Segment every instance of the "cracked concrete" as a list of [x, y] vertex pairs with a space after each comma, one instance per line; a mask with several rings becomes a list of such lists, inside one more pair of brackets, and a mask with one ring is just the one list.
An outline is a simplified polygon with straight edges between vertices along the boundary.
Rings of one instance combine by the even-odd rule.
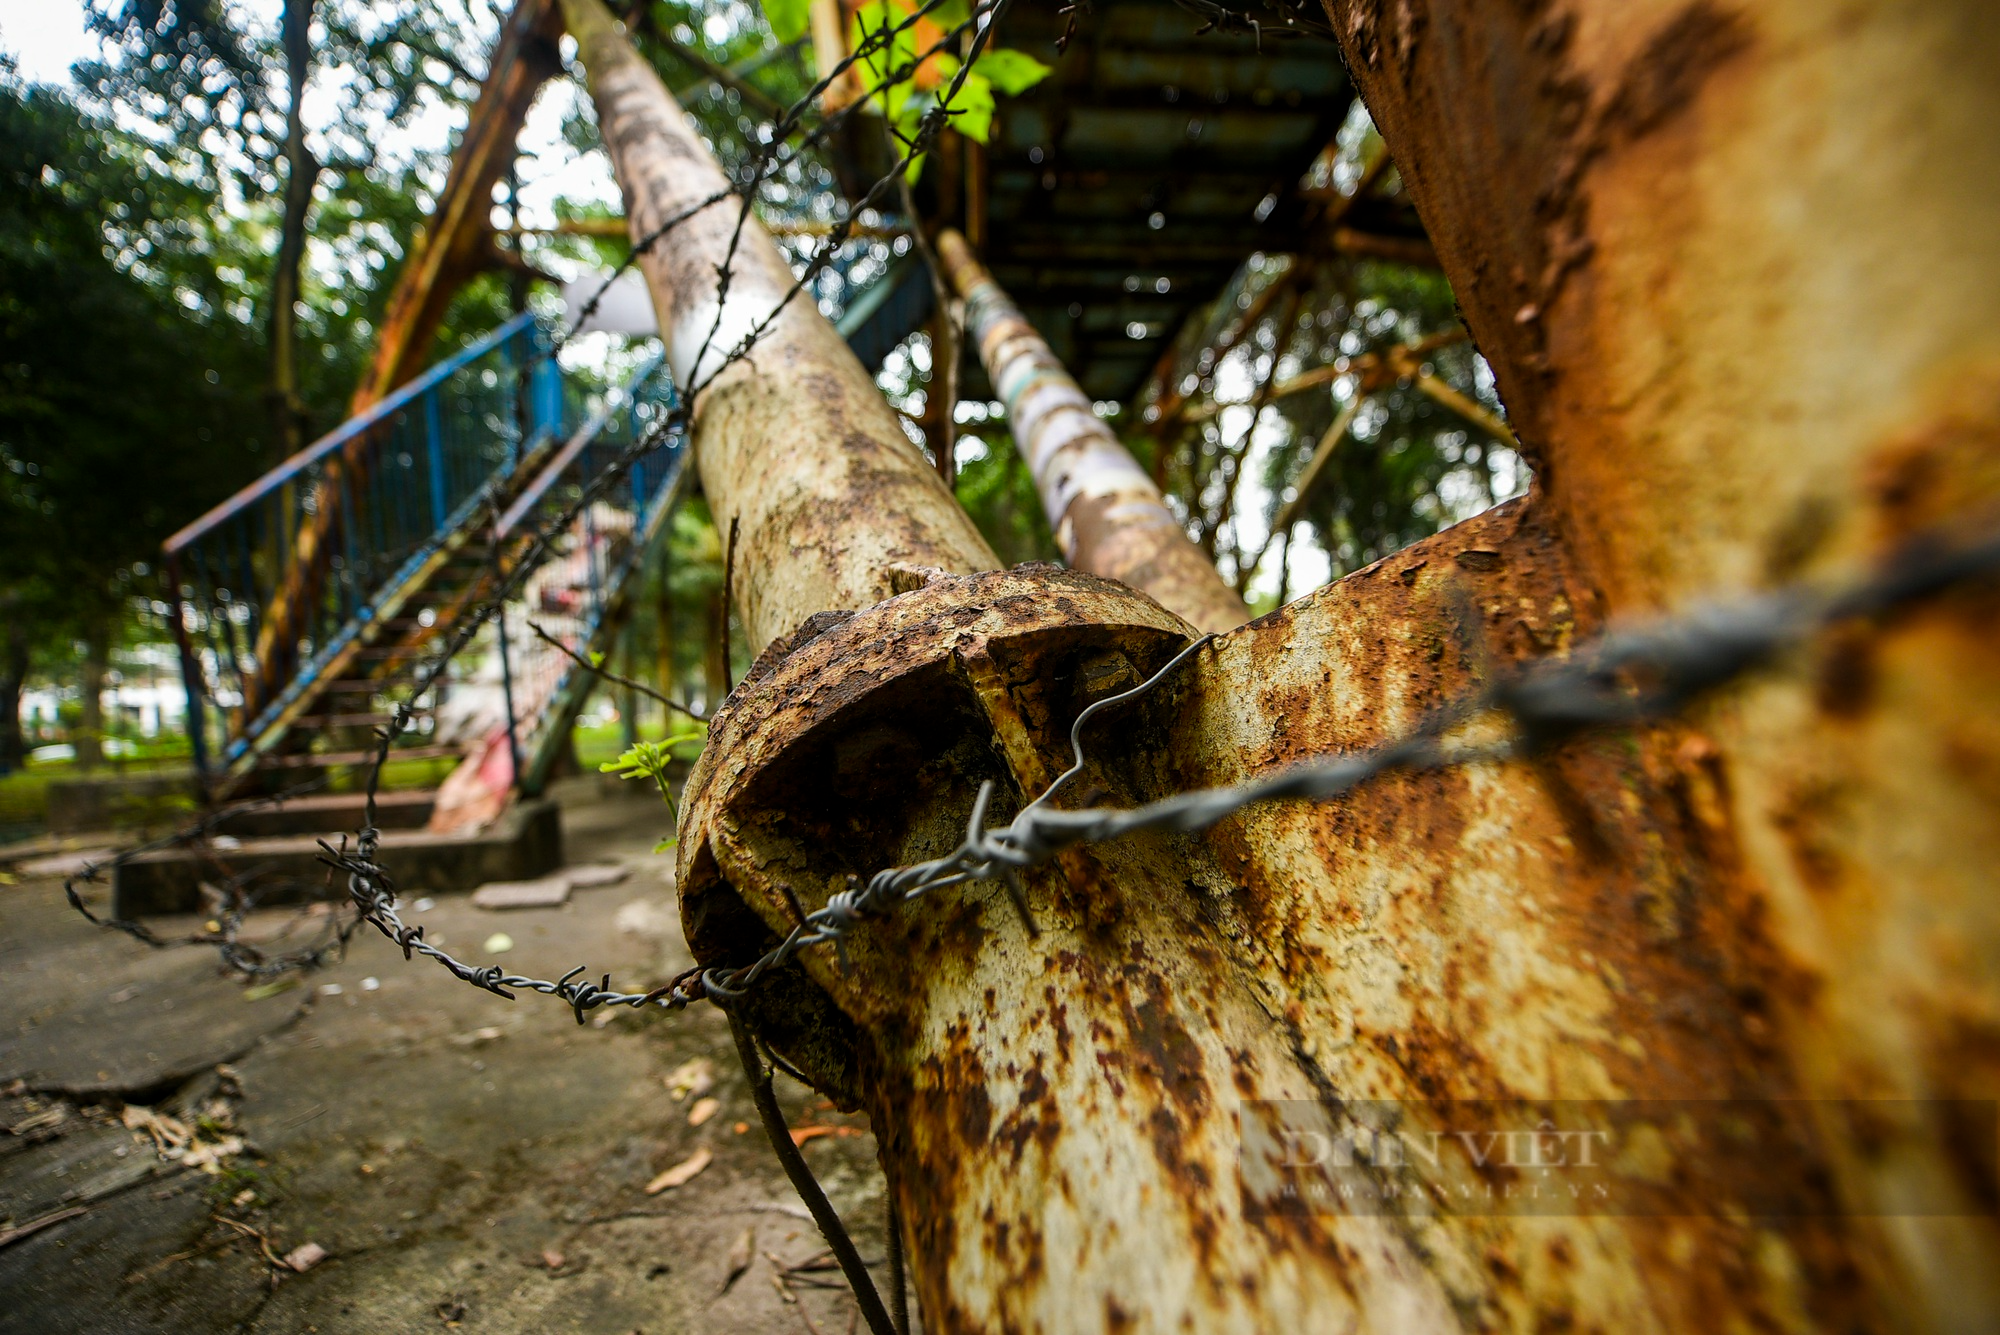
[[[721, 1014], [616, 1015], [580, 1028], [562, 1005], [528, 995], [511, 1003], [475, 990], [371, 937], [303, 986], [252, 1002], [196, 948], [159, 952], [93, 929], [63, 905], [59, 880], [41, 877], [0, 891], [0, 1086], [0, 1122], [21, 1134], [0, 1134], [0, 1232], [84, 1203], [88, 1209], [0, 1246], [0, 1332], [506, 1332], [847, 1331], [855, 1308], [836, 1272], [793, 1273], [787, 1302], [774, 1261], [803, 1262], [822, 1246], [758, 1128]], [[635, 874], [621, 885], [579, 891], [564, 908], [487, 913], [454, 896], [413, 917], [449, 946], [474, 954], [496, 930], [513, 937], [508, 967], [552, 977], [581, 962], [624, 983], [660, 981], [689, 961], [671, 912], [670, 859], [650, 854], [667, 821], [656, 800], [600, 794], [593, 780], [564, 792], [565, 846], [575, 860], [623, 859]], [[149, 1140], [116, 1120], [123, 1099], [187, 1110], [223, 1060], [237, 1073], [236, 1127], [253, 1148], [214, 1177], [160, 1161]], [[869, 1258], [883, 1255], [881, 1179], [864, 1119], [840, 1116], [780, 1076], [780, 1093], [792, 1125], [839, 1125], [862, 1133], [811, 1138], [805, 1152]], [[663, 1077], [686, 1060], [706, 1056], [714, 1060], [721, 1111], [695, 1128]], [[704, 1146], [715, 1159], [687, 1185], [647, 1197], [644, 1184]], [[330, 1255], [304, 1275], [276, 1271], [264, 1256], [257, 1234], [279, 1255], [312, 1241]], [[750, 1266], [725, 1288], [731, 1256], [751, 1230]], [[636, 900], [669, 910], [623, 915], [649, 932], [619, 932], [615, 919]]]

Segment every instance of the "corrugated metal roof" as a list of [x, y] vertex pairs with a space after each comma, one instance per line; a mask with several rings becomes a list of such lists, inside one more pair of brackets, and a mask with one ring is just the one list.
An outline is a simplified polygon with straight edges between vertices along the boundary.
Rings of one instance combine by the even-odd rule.
[[[1051, 4], [1014, 9], [998, 38], [1055, 66], [1050, 78], [1019, 98], [1003, 101], [988, 151], [988, 200], [983, 251], [989, 266], [1094, 398], [1126, 398], [1134, 394], [1189, 310], [1211, 299], [1249, 254], [1299, 246], [1299, 207], [1289, 194], [1348, 111], [1353, 96], [1334, 43], [1318, 39], [1284, 40], [1195, 31], [1202, 21], [1167, 0], [1095, 0], [1064, 55], [1053, 50], [1066, 21]], [[1259, 205], [1274, 193], [1279, 202], [1259, 221]]]

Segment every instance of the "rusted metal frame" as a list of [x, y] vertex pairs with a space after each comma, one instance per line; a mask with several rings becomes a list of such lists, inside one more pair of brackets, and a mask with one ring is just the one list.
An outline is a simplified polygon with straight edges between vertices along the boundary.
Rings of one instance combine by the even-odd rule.
[[501, 346], [507, 339], [531, 326], [535, 317], [525, 313], [506, 322], [354, 416], [179, 529], [165, 540], [162, 549], [170, 554], [184, 549], [199, 537], [297, 477], [303, 471], [363, 437], [366, 432], [474, 360]]
[[953, 287], [965, 302], [967, 325], [992, 384], [1007, 406], [1007, 423], [1033, 479], [1059, 545], [1072, 565], [1134, 585], [1204, 630], [1225, 629], [1248, 620], [1248, 611], [1190, 539], [1144, 470], [1105, 424], [1043, 339], [980, 264], [963, 237], [949, 230], [939, 234], [939, 250]]
[[[1342, 358], [1279, 382], [1272, 389], [1268, 401], [1272, 402], [1327, 385], [1349, 375], [1360, 377], [1365, 389], [1372, 392], [1392, 380], [1416, 376], [1420, 359], [1432, 351], [1465, 341], [1470, 336], [1462, 326], [1454, 326], [1406, 344], [1350, 358]], [[1187, 410], [1182, 417], [1185, 422], [1195, 423], [1212, 419], [1228, 407], [1247, 406], [1251, 400], [1228, 402], [1211, 401]]]
[[[365, 460], [389, 418], [439, 390], [450, 376], [532, 328], [532, 317], [524, 313], [402, 387], [169, 538], [169, 550], [181, 550], [233, 519], [241, 522], [255, 503], [286, 492], [305, 469], [318, 462], [323, 467], [315, 488], [321, 502], [310, 523], [298, 531], [299, 556], [253, 626], [255, 675], [238, 668], [244, 684], [244, 702], [238, 713], [239, 724], [222, 757], [231, 768], [248, 755], [263, 754], [283, 738], [264, 734], [269, 727], [283, 728], [309, 700], [326, 658], [373, 638], [385, 596], [352, 586], [359, 553], [352, 513], [359, 471], [341, 466], [345, 459]], [[316, 651], [320, 665], [296, 663], [295, 645], [303, 630], [296, 619], [310, 616], [316, 600], [323, 596], [324, 560], [312, 560], [335, 532], [349, 562], [350, 577], [342, 585], [348, 604], [345, 616], [357, 622]], [[464, 503], [434, 532], [425, 549], [415, 552], [383, 587], [398, 603], [431, 552], [451, 544], [450, 531], [468, 516], [481, 495], [507, 481], [497, 477]]]
[[[1145, 388], [1135, 401], [1142, 402], [1150, 395], [1157, 402], [1166, 391], [1169, 379], [1180, 364], [1182, 349], [1179, 331], [1170, 339], [1148, 376]], [[1172, 452], [1169, 442], [1164, 435], [1155, 434], [1149, 472], [1154, 484], [1164, 492], [1167, 487], [1167, 471]]]
[[1424, 394], [1496, 439], [1510, 445], [1518, 444], [1511, 428], [1493, 412], [1456, 389], [1434, 373], [1418, 371], [1412, 378], [1414, 385]]
[[1357, 179], [1353, 191], [1345, 193], [1335, 192], [1318, 218], [1313, 221], [1320, 231], [1331, 234], [1363, 199], [1373, 191], [1393, 164], [1391, 156], [1385, 149], [1366, 165]]
[[942, 480], [955, 489], [957, 473], [955, 451], [958, 435], [955, 411], [958, 400], [958, 363], [963, 354], [960, 315], [947, 290], [944, 301], [938, 305], [924, 325], [931, 349], [932, 365], [922, 414], [915, 417], [898, 408], [898, 413], [918, 427], [924, 436]]
[[[629, 221], [622, 217], [611, 217], [561, 220], [551, 227], [511, 227], [505, 230], [514, 235], [573, 235], [606, 238], [625, 239], [630, 235]], [[803, 236], [824, 237], [832, 234], [839, 224], [831, 221], [812, 219], [771, 219], [764, 222], [765, 230], [772, 236]], [[846, 234], [849, 238], [890, 240], [910, 235], [910, 228], [853, 222], [848, 225]]]
[[[521, 125], [541, 85], [561, 67], [555, 44], [561, 28], [552, 0], [521, 0], [504, 25], [485, 82], [454, 155], [444, 191], [426, 226], [416, 236], [385, 311], [373, 357], [350, 401], [351, 412], [360, 414], [390, 394], [418, 370], [455, 290], [496, 258], [489, 221], [492, 190], [509, 163]], [[322, 507], [300, 532], [292, 576], [267, 610], [256, 654], [260, 665], [274, 662], [298, 631], [303, 610], [316, 596], [326, 540], [335, 517], [325, 488]], [[327, 462], [329, 476], [363, 466], [358, 436], [341, 457]]]
[[[1251, 405], [1252, 417], [1237, 449], [1225, 453], [1220, 465], [1228, 473], [1220, 505], [1212, 520], [1205, 515], [1201, 522], [1201, 544], [1212, 556], [1220, 531], [1233, 517], [1236, 494], [1241, 481], [1243, 463], [1254, 446], [1256, 431], [1270, 402], [1278, 368], [1296, 332], [1297, 313], [1303, 294], [1294, 287], [1277, 322], [1270, 368], [1260, 383]], [[1238, 569], [1238, 588], [1239, 595], [1247, 582], [1244, 572]], [[1239, 566], [1243, 555], [1239, 551], [1235, 553]]]
[[[1163, 441], [1177, 419], [1188, 420], [1185, 408], [1188, 397], [1167, 381], [1179, 363], [1172, 345], [1148, 382], [1156, 412], [1151, 419], [1155, 435]], [[1336, 194], [1316, 221], [1318, 227], [1331, 231], [1363, 197], [1372, 191], [1392, 162], [1385, 150], [1365, 167], [1352, 194]], [[1254, 328], [1277, 295], [1275, 283], [1266, 288], [1233, 326], [1224, 331], [1209, 351], [1213, 360], [1217, 362]], [[1308, 276], [1310, 269], [1301, 257], [1294, 257], [1293, 269], [1286, 276], [1294, 281]], [[1141, 400], [1148, 396], [1142, 391]]]
[[[1209, 354], [1211, 365], [1218, 363], [1260, 324], [1272, 303], [1293, 290], [1297, 283], [1309, 275], [1310, 265], [1304, 257], [1290, 256], [1287, 270], [1266, 284], [1232, 324], [1226, 328], [1213, 344], [1203, 350]], [[1166, 433], [1178, 425], [1188, 397], [1173, 384], [1155, 402], [1151, 426], [1155, 435], [1164, 439]]]
[[[478, 532], [467, 520], [492, 504], [510, 479], [531, 474], [555, 444], [553, 438], [543, 438], [514, 474], [493, 480], [459, 506], [435, 543], [413, 555], [370, 602], [370, 616], [358, 622], [306, 676], [296, 677], [245, 726], [243, 737], [224, 750], [227, 778], [238, 781], [261, 764], [268, 763], [295, 720], [305, 717], [310, 711], [319, 683], [339, 680], [364, 652], [380, 643], [388, 623], [411, 601], [429, 588], [436, 575], [468, 546]], [[456, 603], [437, 619], [439, 629], [451, 623], [469, 607], [480, 584], [476, 579], [461, 593]]]
[[1441, 267], [1435, 250], [1427, 238], [1390, 235], [1342, 226], [1333, 229], [1329, 236], [1329, 244], [1335, 253], [1382, 260], [1413, 267], [1437, 269]]
[[[1333, 457], [1340, 443], [1346, 436], [1366, 396], [1357, 385], [1355, 393], [1337, 412], [1334, 421], [1322, 435], [1296, 483], [1293, 497], [1284, 504], [1273, 521], [1270, 531], [1255, 557], [1245, 569], [1239, 571], [1239, 589], [1246, 586], [1248, 580], [1261, 565], [1272, 544], [1281, 540], [1285, 545], [1284, 566], [1288, 567], [1291, 534], [1319, 477]], [[1281, 576], [1279, 603], [1283, 605], [1286, 580]]]
[[[962, 313], [952, 298], [951, 286], [933, 241], [924, 228], [907, 173], [897, 172], [897, 185], [912, 238], [921, 256], [932, 290], [934, 311], [930, 325], [931, 371], [926, 395], [924, 421], [920, 424], [932, 449], [938, 473], [947, 488], [955, 488], [956, 474], [955, 448], [959, 366], [962, 355]], [[899, 141], [893, 126], [885, 116], [882, 129], [892, 157], [899, 156]]]
[[963, 138], [965, 202], [964, 207], [964, 234], [975, 250], [987, 245], [989, 224], [990, 166], [987, 146], [975, 140]]
[[561, 70], [556, 44], [563, 30], [554, 0], [520, 0], [501, 29], [483, 86], [454, 152], [446, 183], [431, 217], [416, 236], [385, 311], [374, 356], [353, 396], [352, 411], [360, 412], [404, 382], [422, 362], [451, 297], [464, 282], [488, 266], [492, 249], [490, 223], [492, 192], [510, 162], [521, 124], [542, 84]]

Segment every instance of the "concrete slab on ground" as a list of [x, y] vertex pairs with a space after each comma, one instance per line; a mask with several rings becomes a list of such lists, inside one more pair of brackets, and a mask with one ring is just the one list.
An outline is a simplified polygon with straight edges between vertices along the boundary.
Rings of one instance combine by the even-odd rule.
[[539, 880], [512, 882], [493, 882], [481, 886], [472, 893], [471, 900], [474, 907], [490, 911], [559, 907], [567, 902], [571, 892], [570, 882], [559, 873]]
[[[297, 1019], [307, 990], [300, 988], [247, 1003], [241, 987], [220, 986], [213, 951], [195, 949], [155, 951], [123, 937], [112, 939], [95, 932], [62, 900], [59, 880], [31, 881], [3, 892], [5, 932], [0, 932], [0, 975], [9, 981], [0, 991], [0, 1086], [19, 1079], [32, 1088], [63, 1088], [81, 1099], [119, 1097], [152, 1102], [199, 1072], [247, 1053], [261, 1038]], [[200, 929], [198, 921], [167, 925], [186, 933]]]
[[[217, 826], [217, 831], [241, 838], [273, 837], [311, 832], [339, 834], [359, 830], [365, 818], [366, 798], [362, 793], [316, 793], [288, 799], [276, 806], [249, 806], [229, 813]], [[435, 808], [435, 790], [410, 790], [381, 793], [376, 798], [375, 824], [378, 829], [421, 829]]]
[[[516, 803], [486, 830], [472, 835], [442, 835], [423, 830], [385, 830], [378, 859], [404, 894], [462, 892], [485, 882], [536, 877], [556, 869], [563, 861], [560, 815], [553, 800], [542, 798]], [[143, 854], [117, 868], [113, 877], [113, 904], [120, 917], [135, 917], [194, 912], [202, 906], [201, 883], [257, 870], [270, 882], [259, 901], [268, 904], [298, 903], [324, 895], [331, 871], [320, 860], [319, 833], [244, 840], [220, 857], [200, 848], [171, 848]]]
[[[85, 1209], [0, 1249], [0, 1335], [241, 1330], [260, 1333], [481, 1331], [483, 1335], [709, 1331], [795, 1335], [805, 1324], [775, 1287], [782, 1278], [821, 1331], [849, 1330], [853, 1300], [820, 1271], [781, 1272], [765, 1255], [803, 1263], [823, 1246], [761, 1135], [720, 1013], [605, 1014], [580, 1027], [562, 1005], [528, 994], [511, 1003], [463, 984], [373, 935], [357, 938], [348, 959], [294, 992], [252, 1003], [198, 954], [162, 954], [91, 928], [61, 905], [59, 883], [43, 879], [0, 890], [0, 966], [40, 965], [32, 986], [0, 990], [0, 1033], [18, 1045], [39, 1028], [103, 1047], [93, 1029], [122, 1026], [131, 1070], [166, 1070], [168, 1035], [237, 1015], [264, 1031], [232, 1063], [242, 1088], [234, 1119], [253, 1149], [217, 1175], [152, 1166], [121, 1188], [101, 1170], [152, 1152], [144, 1135], [83, 1114], [79, 1095], [59, 1139], [0, 1155], [0, 1210], [25, 1213], [64, 1199], [54, 1168], [118, 1187]], [[649, 854], [669, 819], [658, 801], [589, 800], [564, 810], [564, 842], [578, 854], [631, 868], [626, 886], [508, 915], [509, 967], [553, 977], [579, 962], [625, 986], [663, 980], [689, 961], [676, 929], [667, 859]], [[794, 1126], [838, 1125], [860, 1133], [809, 1138], [805, 1150], [868, 1257], [882, 1257], [882, 1184], [864, 1119], [839, 1116], [781, 1076], [781, 1098]], [[433, 940], [473, 955], [493, 920], [453, 895], [421, 915]], [[664, 1077], [699, 1057], [713, 1062], [718, 1111], [689, 1126], [692, 1099], [674, 1100]], [[645, 1184], [705, 1148], [712, 1160], [684, 1185], [648, 1197]], [[330, 1255], [306, 1274], [278, 1273], [266, 1259], [313, 1241]], [[751, 1233], [750, 1267], [727, 1286], [730, 1253]], [[214, 1007], [192, 995], [205, 967]]]

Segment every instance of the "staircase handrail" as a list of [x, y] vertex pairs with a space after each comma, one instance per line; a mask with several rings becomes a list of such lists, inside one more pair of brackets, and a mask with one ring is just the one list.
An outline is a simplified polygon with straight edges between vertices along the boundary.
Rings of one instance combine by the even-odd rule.
[[529, 514], [584, 450], [593, 443], [614, 416], [636, 400], [643, 386], [665, 367], [664, 351], [656, 351], [640, 363], [625, 383], [609, 391], [597, 411], [576, 430], [499, 518], [494, 526], [494, 537], [503, 539]]
[[534, 322], [533, 312], [522, 312], [437, 364], [289, 458], [171, 535], [162, 546], [167, 554], [175, 554], [212, 529], [275, 490], [358, 435], [397, 412], [448, 377]]

